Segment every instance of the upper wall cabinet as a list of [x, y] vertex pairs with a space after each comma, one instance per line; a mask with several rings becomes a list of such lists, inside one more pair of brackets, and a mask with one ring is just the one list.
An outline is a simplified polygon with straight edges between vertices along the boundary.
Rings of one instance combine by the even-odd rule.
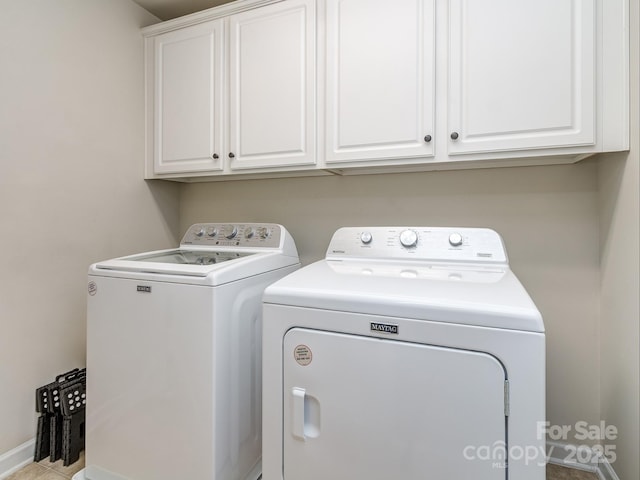
[[569, 163], [600, 153], [629, 149], [629, 0], [237, 0], [221, 6], [145, 28], [146, 94], [146, 177], [190, 181], [271, 176], [366, 173]]
[[595, 0], [449, 0], [449, 78], [447, 86], [449, 153], [453, 154], [592, 145], [596, 142], [596, 43]]
[[316, 117], [315, 66], [315, 8], [313, 2], [305, 0], [291, 0], [230, 16], [230, 50], [229, 127], [230, 151], [234, 156], [230, 163], [230, 169], [237, 170], [279, 166], [315, 164], [315, 121]]
[[387, 159], [391, 157], [433, 157], [434, 114], [435, 19], [434, 0], [397, 0], [389, 1], [353, 0], [326, 0], [327, 51], [326, 56], [326, 146], [325, 157], [327, 164], [346, 161]]
[[[288, 0], [276, 3], [240, 1], [235, 5], [209, 10], [215, 18], [209, 19], [190, 16], [189, 24], [178, 27], [181, 19], [146, 28], [147, 146], [146, 178], [163, 178], [229, 174], [236, 171], [245, 172], [282, 171], [291, 168], [314, 168], [316, 156], [316, 20], [314, 0]], [[256, 3], [267, 5], [251, 9]]]
[[222, 65], [224, 24], [221, 20], [214, 20], [190, 28], [173, 31], [157, 36], [153, 46], [154, 70], [151, 78], [155, 94], [151, 106], [153, 113], [147, 116], [152, 122], [153, 134], [153, 168], [155, 173], [166, 173], [216, 171], [223, 169], [220, 157], [222, 150], [222, 90], [223, 86]]

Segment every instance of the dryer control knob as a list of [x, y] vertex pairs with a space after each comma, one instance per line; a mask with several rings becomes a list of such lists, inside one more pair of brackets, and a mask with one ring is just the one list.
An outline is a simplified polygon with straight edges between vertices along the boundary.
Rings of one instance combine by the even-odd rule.
[[409, 248], [416, 246], [418, 242], [418, 236], [416, 232], [412, 230], [408, 229], [400, 232], [400, 242], [404, 247]]
[[457, 247], [462, 245], [463, 243], [463, 236], [458, 233], [452, 233], [449, 237], [449, 242], [451, 246]]
[[363, 244], [369, 244], [371, 243], [373, 238], [371, 233], [367, 231], [360, 233], [360, 239]]

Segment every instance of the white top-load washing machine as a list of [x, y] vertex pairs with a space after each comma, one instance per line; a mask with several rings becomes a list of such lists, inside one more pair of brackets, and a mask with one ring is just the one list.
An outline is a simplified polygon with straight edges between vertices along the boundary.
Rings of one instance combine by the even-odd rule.
[[545, 421], [545, 338], [542, 318], [529, 296], [510, 269], [501, 237], [491, 229], [407, 227], [340, 228], [333, 236], [325, 259], [303, 268], [266, 288], [264, 296], [263, 329], [263, 480], [425, 480], [545, 480], [545, 442], [538, 423]]
[[294, 240], [280, 224], [213, 224], [191, 225], [178, 248], [140, 254], [97, 263], [91, 266], [89, 273], [87, 333], [87, 379], [86, 468], [73, 479], [106, 480], [127, 479], [136, 480], [255, 480], [260, 476], [261, 442], [261, 299], [265, 286], [300, 267]]

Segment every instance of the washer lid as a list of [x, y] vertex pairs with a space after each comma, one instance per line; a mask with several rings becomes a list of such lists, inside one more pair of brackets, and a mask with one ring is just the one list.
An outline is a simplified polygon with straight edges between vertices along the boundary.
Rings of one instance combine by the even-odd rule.
[[201, 277], [205, 277], [219, 265], [223, 263], [257, 254], [253, 252], [213, 251], [203, 250], [170, 249], [128, 256], [117, 259], [101, 262], [96, 265], [97, 269], [108, 269], [154, 273], [163, 273]]
[[507, 266], [457, 265], [346, 260], [321, 260], [291, 274], [268, 287], [263, 298], [265, 303], [423, 320], [537, 332], [544, 332], [542, 317], [522, 285]]
[[130, 278], [154, 281], [167, 281], [171, 282], [215, 286], [246, 278], [289, 266], [298, 264], [298, 258], [285, 255], [278, 252], [219, 252], [172, 249], [124, 257], [97, 263], [90, 267], [89, 273], [93, 275]]

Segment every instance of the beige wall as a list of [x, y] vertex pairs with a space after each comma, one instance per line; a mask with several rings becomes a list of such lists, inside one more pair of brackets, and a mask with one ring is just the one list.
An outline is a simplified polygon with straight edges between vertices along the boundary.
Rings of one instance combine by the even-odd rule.
[[185, 230], [191, 223], [206, 221], [265, 221], [282, 223], [292, 232], [304, 263], [322, 258], [332, 233], [341, 225], [447, 225], [492, 227], [502, 234], [506, 243], [512, 267], [529, 291], [544, 316], [547, 331], [548, 419], [555, 424], [572, 424], [579, 420], [595, 423], [599, 420], [598, 352], [599, 272], [598, 202], [596, 161], [589, 160], [567, 166], [511, 168], [410, 174], [285, 179], [194, 184], [183, 187], [180, 218], [181, 229]]
[[640, 134], [639, 57], [640, 9], [637, 0], [631, 2], [631, 92], [630, 113], [631, 150], [628, 154], [606, 155], [599, 161], [598, 170], [600, 198], [601, 282], [602, 287], [600, 336], [601, 352], [601, 377], [600, 381], [601, 417], [607, 423], [618, 427], [618, 438], [614, 441], [603, 439], [602, 445], [615, 445], [618, 459], [613, 466], [621, 480], [640, 478], [640, 314]]
[[633, 67], [632, 150], [629, 155], [612, 155], [567, 166], [514, 168], [409, 174], [264, 180], [185, 185], [142, 181], [143, 136], [142, 45], [138, 28], [156, 20], [128, 0], [2, 0], [0, 19], [0, 56], [3, 60], [0, 95], [0, 242], [4, 260], [0, 278], [0, 455], [35, 435], [34, 388], [49, 381], [57, 373], [84, 363], [86, 269], [90, 262], [122, 254], [170, 246], [191, 223], [203, 221], [269, 221], [283, 223], [294, 234], [304, 263], [322, 258], [332, 232], [343, 225], [455, 225], [492, 227], [503, 235], [515, 270], [544, 314], [547, 331], [547, 414], [552, 424], [597, 423], [601, 418], [619, 427], [616, 468], [622, 480], [639, 478], [638, 378], [639, 374], [638, 249], [638, 171], [640, 144], [638, 133], [638, 0], [632, 0]]
[[0, 58], [2, 62], [0, 81], [0, 247], [3, 256], [0, 271], [0, 455], [35, 436], [34, 388], [51, 381], [55, 374], [85, 364], [85, 299], [87, 267], [91, 262], [123, 254], [175, 244], [178, 227], [178, 192], [175, 184], [147, 184], [142, 180], [144, 147], [143, 63], [140, 27], [155, 22], [155, 18], [128, 0], [2, 0], [0, 10]]

